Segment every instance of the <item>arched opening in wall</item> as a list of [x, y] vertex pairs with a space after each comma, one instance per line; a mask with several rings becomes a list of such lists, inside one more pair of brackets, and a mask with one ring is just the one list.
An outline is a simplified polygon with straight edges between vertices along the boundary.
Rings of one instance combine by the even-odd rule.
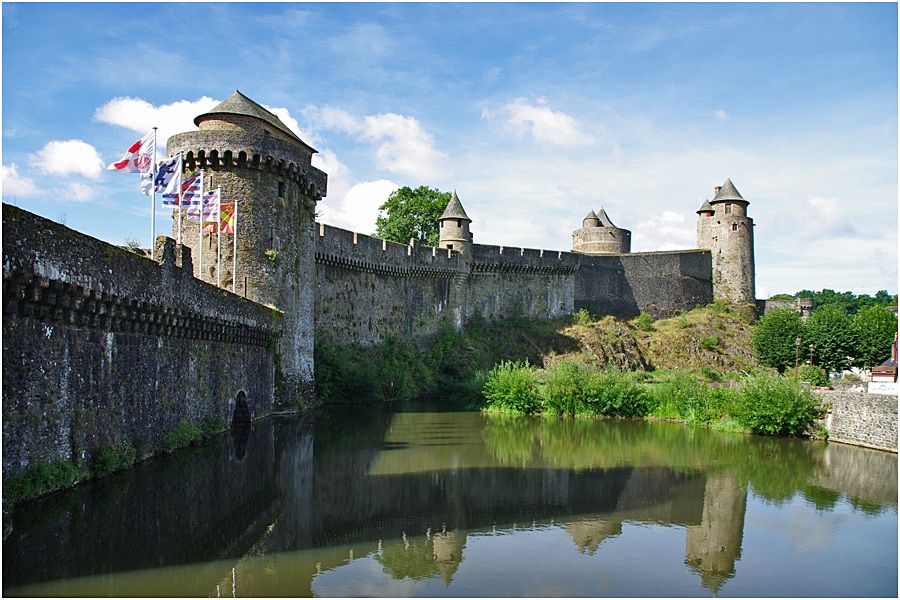
[[250, 406], [245, 392], [242, 390], [236, 395], [232, 420], [232, 425], [245, 425], [250, 424], [252, 417]]

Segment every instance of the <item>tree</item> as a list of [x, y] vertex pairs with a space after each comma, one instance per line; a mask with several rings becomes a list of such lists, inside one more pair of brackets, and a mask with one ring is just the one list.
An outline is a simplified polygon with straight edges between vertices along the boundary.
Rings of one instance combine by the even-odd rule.
[[866, 368], [878, 365], [891, 356], [891, 346], [898, 328], [897, 316], [883, 305], [877, 304], [870, 307], [860, 309], [853, 319], [853, 325], [857, 338], [857, 349], [855, 353], [857, 360], [857, 365]]
[[405, 244], [413, 238], [432, 246], [437, 246], [439, 234], [437, 219], [440, 217], [450, 200], [451, 194], [425, 186], [421, 186], [413, 190], [406, 185], [392, 192], [386, 202], [379, 207], [380, 212], [376, 222], [376, 237]]
[[766, 312], [759, 320], [752, 330], [752, 344], [755, 356], [762, 364], [776, 368], [782, 373], [787, 366], [793, 367], [796, 357], [796, 346], [795, 341], [797, 337], [803, 337], [804, 325], [799, 315], [791, 308], [783, 308]]
[[814, 345], [813, 362], [822, 366], [830, 372], [841, 371], [850, 366], [851, 358], [856, 354], [857, 346], [857, 335], [852, 320], [841, 306], [827, 304], [813, 311], [806, 325], [808, 342]]

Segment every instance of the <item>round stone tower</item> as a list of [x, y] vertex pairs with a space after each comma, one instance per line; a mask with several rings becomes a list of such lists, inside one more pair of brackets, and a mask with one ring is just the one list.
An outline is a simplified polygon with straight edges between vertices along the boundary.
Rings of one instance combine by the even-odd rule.
[[631, 231], [616, 227], [611, 221], [602, 207], [598, 216], [592, 209], [583, 220], [583, 226], [573, 232], [573, 252], [585, 254], [623, 254], [630, 253]]
[[747, 202], [728, 178], [723, 185], [715, 188], [715, 195], [712, 201], [705, 201], [698, 211], [697, 242], [699, 248], [711, 250], [712, 256], [713, 295], [715, 299], [723, 299], [734, 303], [755, 304], [755, 275], [753, 229], [753, 220], [747, 216]]
[[459, 251], [463, 259], [467, 263], [471, 261], [472, 252], [473, 236], [469, 228], [471, 220], [467, 215], [460, 202], [455, 189], [447, 206], [438, 221], [439, 225], [439, 248], [447, 248]]
[[[234, 277], [235, 292], [259, 303], [273, 306], [284, 313], [283, 330], [278, 347], [280, 362], [276, 370], [277, 403], [283, 408], [296, 407], [300, 401], [313, 396], [313, 325], [315, 265], [314, 206], [326, 193], [327, 175], [311, 166], [311, 156], [317, 151], [304, 142], [275, 115], [236, 90], [233, 95], [208, 112], [194, 118], [199, 130], [173, 135], [167, 142], [168, 155], [183, 154], [185, 175], [204, 170], [206, 191], [221, 187], [222, 203], [238, 200], [237, 273], [232, 272], [232, 235], [221, 235], [221, 273], [217, 273], [217, 247], [215, 234], [200, 234], [197, 223], [188, 221], [186, 213], [182, 215], [182, 243], [191, 247], [194, 275], [209, 283], [231, 290]], [[173, 211], [173, 238], [177, 235], [177, 211]], [[198, 271], [202, 251], [203, 272]]]

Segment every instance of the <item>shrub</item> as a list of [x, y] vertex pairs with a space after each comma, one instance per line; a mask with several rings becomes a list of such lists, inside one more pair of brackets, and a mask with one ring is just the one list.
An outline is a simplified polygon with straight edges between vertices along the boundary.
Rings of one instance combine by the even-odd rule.
[[59, 461], [51, 464], [40, 463], [31, 466], [23, 475], [6, 479], [3, 483], [3, 492], [7, 501], [12, 505], [19, 501], [32, 498], [53, 490], [69, 487], [89, 474], [68, 461]]
[[160, 441], [160, 445], [161, 449], [168, 453], [173, 451], [178, 448], [185, 446], [202, 437], [202, 433], [199, 427], [184, 419], [172, 429], [161, 436]]
[[527, 361], [523, 362], [502, 361], [491, 370], [483, 389], [487, 409], [505, 412], [532, 414], [540, 412], [541, 406], [538, 388], [539, 377], [537, 369], [529, 365]]
[[722, 342], [721, 338], [717, 335], [703, 337], [700, 341], [700, 345], [704, 348], [711, 351], [715, 351], [721, 346]]
[[731, 397], [734, 392], [728, 388], [712, 388], [699, 381], [688, 372], [678, 371], [651, 385], [650, 390], [652, 409], [651, 414], [663, 418], [677, 418], [689, 423], [707, 424], [718, 420], [729, 413]]
[[582, 383], [580, 411], [576, 414], [607, 416], [627, 417], [634, 416], [646, 416], [650, 410], [650, 404], [646, 392], [636, 379], [629, 374], [612, 369], [602, 371], [591, 369], [585, 373]]
[[721, 381], [721, 375], [709, 366], [702, 366], [699, 370], [700, 373], [707, 381], [712, 382]]
[[587, 309], [582, 308], [577, 311], [572, 315], [574, 323], [581, 325], [586, 325], [591, 322], [591, 315]]
[[655, 319], [647, 313], [641, 312], [638, 317], [634, 318], [632, 322], [634, 326], [638, 329], [642, 331], [652, 331], [655, 329], [653, 324]]
[[801, 365], [798, 370], [797, 378], [798, 380], [807, 382], [814, 386], [825, 386], [829, 385], [829, 377], [821, 367], [814, 365]]
[[93, 455], [91, 463], [91, 470], [95, 475], [102, 476], [127, 467], [134, 463], [137, 457], [137, 453], [133, 445], [127, 442], [116, 444], [110, 447], [100, 449]]
[[800, 317], [792, 308], [772, 310], [761, 317], [753, 329], [751, 340], [754, 354], [758, 361], [768, 366], [777, 368], [781, 373], [786, 368], [794, 365], [797, 357], [797, 348], [795, 342], [797, 337], [803, 338], [804, 325]]
[[781, 376], [771, 375], [757, 375], [744, 378], [740, 389], [736, 392], [731, 413], [740, 424], [755, 433], [770, 435], [800, 435], [805, 433], [811, 422], [819, 416], [818, 404], [809, 389]]

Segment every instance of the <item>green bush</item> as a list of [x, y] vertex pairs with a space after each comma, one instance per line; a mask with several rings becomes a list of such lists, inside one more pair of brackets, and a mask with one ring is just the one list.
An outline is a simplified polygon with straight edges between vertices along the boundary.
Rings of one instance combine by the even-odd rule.
[[857, 348], [857, 334], [852, 320], [848, 317], [843, 308], [837, 305], [823, 305], [812, 313], [806, 324], [808, 342], [814, 345], [813, 364], [819, 364], [830, 372], [842, 371], [850, 366], [851, 361], [850, 357], [855, 355]]
[[7, 501], [12, 505], [19, 501], [32, 498], [53, 490], [69, 487], [88, 476], [87, 471], [78, 468], [71, 461], [59, 461], [51, 464], [41, 463], [33, 465], [21, 476], [4, 479], [3, 484], [3, 493]]
[[855, 355], [857, 365], [866, 368], [879, 365], [891, 356], [891, 346], [898, 329], [897, 315], [882, 305], [876, 305], [860, 309], [852, 319], [853, 327], [857, 337], [857, 345]]
[[539, 374], [537, 369], [529, 365], [527, 361], [523, 362], [502, 361], [491, 370], [483, 389], [487, 409], [496, 411], [529, 414], [540, 413], [541, 405], [538, 387], [539, 381]]
[[744, 378], [741, 387], [734, 396], [734, 402], [731, 408], [733, 417], [743, 426], [752, 432], [767, 435], [788, 435], [799, 436], [806, 432], [812, 421], [819, 416], [818, 404], [809, 389], [781, 376], [773, 375], [755, 375]]
[[677, 371], [670, 374], [665, 378], [651, 385], [649, 389], [652, 407], [651, 414], [661, 418], [680, 419], [687, 423], [710, 424], [729, 414], [731, 398], [734, 392], [729, 388], [712, 388], [685, 371]]
[[634, 326], [638, 329], [642, 331], [654, 331], [654, 318], [647, 313], [641, 312], [638, 317], [634, 318], [632, 322]]
[[703, 337], [700, 341], [700, 345], [706, 349], [712, 351], [717, 350], [722, 344], [722, 339], [717, 335]]
[[814, 365], [801, 365], [798, 370], [797, 378], [798, 380], [807, 382], [814, 386], [825, 386], [829, 385], [829, 377], [821, 367]]
[[102, 448], [93, 454], [91, 465], [91, 472], [99, 477], [127, 467], [133, 464], [137, 457], [137, 452], [132, 444], [125, 442], [106, 448]]
[[573, 322], [580, 325], [586, 325], [591, 322], [592, 319], [590, 313], [587, 309], [582, 308], [572, 314]]
[[650, 404], [646, 393], [637, 380], [628, 373], [623, 373], [614, 369], [600, 370], [589, 369], [585, 373], [582, 381], [581, 400], [580, 415], [615, 416], [619, 417], [642, 416], [649, 414]]
[[160, 448], [168, 453], [173, 451], [178, 448], [185, 446], [202, 437], [202, 432], [198, 426], [186, 420], [183, 420], [171, 430], [162, 435], [160, 439]]

